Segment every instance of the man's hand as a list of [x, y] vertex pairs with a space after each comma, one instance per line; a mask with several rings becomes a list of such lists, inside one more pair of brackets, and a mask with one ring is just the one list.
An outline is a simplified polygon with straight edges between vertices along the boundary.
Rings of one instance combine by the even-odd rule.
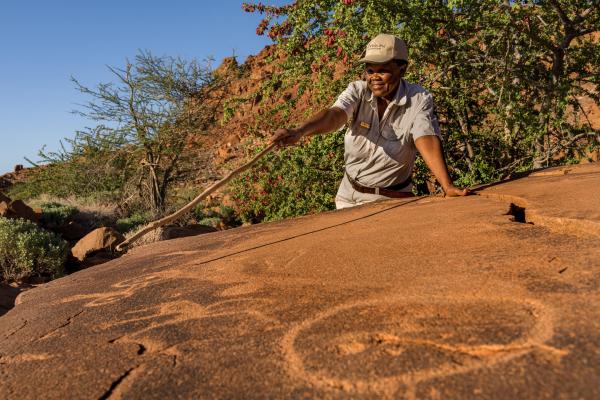
[[290, 146], [296, 144], [300, 139], [304, 135], [297, 129], [293, 129], [279, 128], [274, 134], [270, 140], [270, 143], [276, 143], [280, 146]]
[[448, 197], [455, 197], [466, 196], [471, 194], [471, 191], [467, 188], [462, 189], [454, 186], [454, 185], [449, 186], [451, 187], [445, 188], [444, 187], [445, 196]]
[[472, 193], [469, 189], [461, 189], [454, 186], [448, 172], [443, 153], [441, 141], [437, 136], [430, 135], [420, 137], [415, 140], [415, 145], [422, 156], [425, 162], [443, 188], [446, 197], [466, 196]]

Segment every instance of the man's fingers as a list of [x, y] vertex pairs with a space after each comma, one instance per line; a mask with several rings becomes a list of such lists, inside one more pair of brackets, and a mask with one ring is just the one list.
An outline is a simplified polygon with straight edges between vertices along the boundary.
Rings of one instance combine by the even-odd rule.
[[466, 196], [471, 194], [471, 192], [468, 188], [462, 189], [457, 188], [455, 187], [451, 187], [446, 193], [445, 191], [445, 196], [450, 197], [457, 197]]
[[294, 132], [291, 130], [283, 128], [279, 128], [271, 138], [271, 143], [276, 143], [280, 146], [288, 146], [294, 144], [296, 141]]

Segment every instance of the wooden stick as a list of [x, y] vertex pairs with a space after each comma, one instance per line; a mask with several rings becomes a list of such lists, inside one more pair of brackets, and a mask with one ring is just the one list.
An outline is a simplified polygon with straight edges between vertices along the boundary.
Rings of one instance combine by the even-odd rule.
[[172, 214], [152, 222], [128, 239], [119, 244], [116, 248], [117, 251], [122, 251], [132, 243], [149, 232], [173, 221], [185, 214], [189, 211], [207, 196], [231, 180], [235, 176], [246, 170], [256, 163], [260, 159], [271, 151], [277, 146], [276, 142], [270, 144], [247, 163], [229, 173], [226, 177], [215, 183], [205, 190], [185, 206]]

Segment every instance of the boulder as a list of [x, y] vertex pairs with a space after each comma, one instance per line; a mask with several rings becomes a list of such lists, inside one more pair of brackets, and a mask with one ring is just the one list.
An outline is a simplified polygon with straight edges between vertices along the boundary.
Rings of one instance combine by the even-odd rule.
[[118, 257], [115, 253], [107, 250], [102, 250], [97, 252], [92, 255], [88, 256], [84, 261], [79, 264], [79, 269], [83, 269], [108, 262]]
[[4, 200], [0, 202], [0, 216], [13, 219], [20, 218], [26, 219], [31, 221], [37, 224], [38, 217], [33, 209], [25, 204], [22, 200], [16, 200], [8, 202]]
[[103, 227], [94, 230], [79, 240], [71, 250], [72, 256], [79, 261], [82, 262], [90, 255], [99, 251], [104, 250], [113, 251], [116, 246], [125, 240], [122, 234], [111, 228]]
[[6, 195], [2, 192], [0, 192], [0, 202], [6, 202], [7, 204], [11, 202], [12, 200]]
[[[395, 398], [426, 399], [600, 399], [600, 329], [600, 267], [600, 164], [588, 164], [553, 170], [479, 189], [479, 195], [445, 199], [430, 197], [381, 201], [346, 209], [139, 247], [101, 267], [86, 269], [19, 295], [18, 306], [0, 318], [0, 398], [36, 399], [45, 398], [159, 398], [164, 392], [175, 398], [329, 398], [352, 399]], [[506, 211], [512, 202], [525, 209], [527, 219], [535, 224], [512, 222]]]

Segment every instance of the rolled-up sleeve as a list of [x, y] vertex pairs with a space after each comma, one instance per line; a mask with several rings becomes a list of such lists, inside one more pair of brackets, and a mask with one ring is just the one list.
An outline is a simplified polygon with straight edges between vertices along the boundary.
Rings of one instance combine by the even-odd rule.
[[360, 104], [361, 90], [360, 86], [362, 82], [356, 81], [350, 83], [346, 89], [341, 93], [335, 102], [332, 106], [344, 110], [347, 116], [347, 119], [351, 119], [356, 111]]
[[413, 140], [415, 140], [423, 136], [434, 135], [441, 138], [440, 130], [437, 118], [434, 113], [434, 107], [433, 96], [429, 93], [424, 96], [421, 104], [414, 121], [410, 132], [412, 136]]

